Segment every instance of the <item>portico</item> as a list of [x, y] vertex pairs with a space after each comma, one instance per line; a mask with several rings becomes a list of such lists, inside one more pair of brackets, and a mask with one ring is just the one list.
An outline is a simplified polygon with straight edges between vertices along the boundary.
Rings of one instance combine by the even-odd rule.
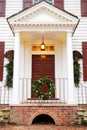
[[[32, 55], [53, 55], [54, 57], [54, 72], [55, 86], [56, 87], [55, 92], [55, 98], [59, 98], [62, 102], [64, 101], [69, 104], [75, 104], [74, 93], [74, 89], [73, 70], [73, 66], [72, 45], [72, 35], [78, 23], [78, 18], [74, 16], [47, 3], [43, 1], [30, 8], [20, 12], [8, 18], [8, 21], [14, 34], [15, 41], [14, 46], [15, 44], [14, 51], [14, 61], [13, 90], [13, 99], [12, 104], [20, 104], [22, 100], [26, 102], [28, 98], [32, 98], [31, 90], [32, 90], [32, 62]], [[41, 44], [42, 40], [42, 35], [44, 35], [44, 39], [45, 45], [50, 49], [43, 51], [42, 51], [38, 49], [34, 49], [34, 48], [38, 48]], [[61, 87], [61, 91], [60, 93], [60, 89]], [[53, 49], [50, 48], [52, 47]]]

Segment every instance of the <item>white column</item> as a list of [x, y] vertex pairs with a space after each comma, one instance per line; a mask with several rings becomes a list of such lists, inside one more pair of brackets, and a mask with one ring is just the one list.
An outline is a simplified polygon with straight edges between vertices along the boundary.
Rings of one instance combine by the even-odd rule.
[[28, 42], [26, 42], [25, 45], [25, 55], [24, 53], [25, 57], [25, 75], [24, 76], [29, 79], [28, 82], [28, 87], [27, 85], [28, 89], [28, 98], [31, 98], [31, 64], [32, 66], [31, 60], [32, 62], [31, 55], [31, 44]]
[[68, 104], [75, 104], [74, 93], [74, 80], [73, 67], [73, 61], [72, 48], [72, 33], [68, 32], [67, 35], [67, 60], [68, 74]]
[[[30, 78], [29, 83], [29, 98], [31, 98], [32, 87], [31, 89], [32, 86], [31, 81], [32, 80], [31, 76], [32, 72], [31, 73], [32, 68], [31, 64], [32, 66], [32, 62], [31, 51], [32, 50], [29, 51], [30, 52], [29, 57], [29, 63], [30, 61], [29, 69], [30, 67], [29, 72], [30, 72], [29, 75], [29, 80]], [[31, 49], [31, 46], [30, 48]]]
[[59, 48], [60, 46], [59, 47], [57, 43], [55, 46], [56, 51], [55, 49], [55, 88], [56, 86], [55, 91], [55, 98], [59, 98], [59, 79], [58, 81], [61, 71], [60, 66], [59, 62], [60, 63], [61, 56], [60, 55], [60, 50], [62, 49]]
[[14, 50], [14, 67], [13, 80], [13, 102], [11, 103], [15, 104], [19, 104], [19, 93], [18, 89], [19, 85], [19, 66], [20, 62], [18, 61], [20, 61], [19, 57], [20, 51], [20, 33], [18, 32], [15, 33], [15, 37]]

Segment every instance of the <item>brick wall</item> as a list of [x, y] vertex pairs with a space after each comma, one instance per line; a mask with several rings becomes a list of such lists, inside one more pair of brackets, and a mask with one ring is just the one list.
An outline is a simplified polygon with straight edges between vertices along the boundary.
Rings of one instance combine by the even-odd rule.
[[12, 118], [10, 118], [12, 122], [16, 122], [18, 124], [24, 124], [31, 125], [34, 118], [39, 115], [41, 114], [45, 114], [52, 117], [56, 125], [67, 125], [72, 124], [76, 116], [77, 107], [75, 106], [12, 106], [11, 109], [11, 115], [10, 117]]

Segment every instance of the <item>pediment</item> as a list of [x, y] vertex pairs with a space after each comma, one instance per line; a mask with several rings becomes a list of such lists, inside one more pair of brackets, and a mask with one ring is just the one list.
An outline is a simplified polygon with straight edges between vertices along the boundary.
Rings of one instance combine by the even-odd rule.
[[70, 25], [74, 25], [75, 27], [78, 22], [78, 18], [77, 17], [70, 14], [65, 11], [59, 9], [51, 5], [44, 1], [43, 1], [39, 3], [34, 6], [32, 6], [32, 7], [22, 11], [8, 18], [8, 21], [12, 28], [15, 24], [16, 26], [19, 25], [29, 25], [38, 24], [36, 23], [41, 24], [52, 24], [67, 25], [65, 24]]
[[[61, 17], [59, 18], [56, 16], [52, 16], [54, 15], [50, 13], [43, 10], [44, 11], [40, 10], [42, 11], [38, 12], [38, 14], [36, 13], [31, 16], [26, 17], [26, 18], [20, 20], [20, 22], [60, 22], [67, 21], [67, 19], [65, 20], [62, 18]], [[19, 22], [19, 18], [18, 20], [15, 21], [18, 22]]]

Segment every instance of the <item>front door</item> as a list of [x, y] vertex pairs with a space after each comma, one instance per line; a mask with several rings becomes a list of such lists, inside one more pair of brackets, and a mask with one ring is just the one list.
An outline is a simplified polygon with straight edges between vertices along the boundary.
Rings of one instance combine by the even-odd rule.
[[[54, 62], [55, 58], [54, 55], [32, 55], [32, 83], [37, 79], [41, 78], [42, 77], [47, 77], [51, 79], [55, 82], [55, 66], [54, 68], [55, 64], [55, 60]], [[35, 98], [35, 96], [33, 92], [32, 93], [32, 97]]]

